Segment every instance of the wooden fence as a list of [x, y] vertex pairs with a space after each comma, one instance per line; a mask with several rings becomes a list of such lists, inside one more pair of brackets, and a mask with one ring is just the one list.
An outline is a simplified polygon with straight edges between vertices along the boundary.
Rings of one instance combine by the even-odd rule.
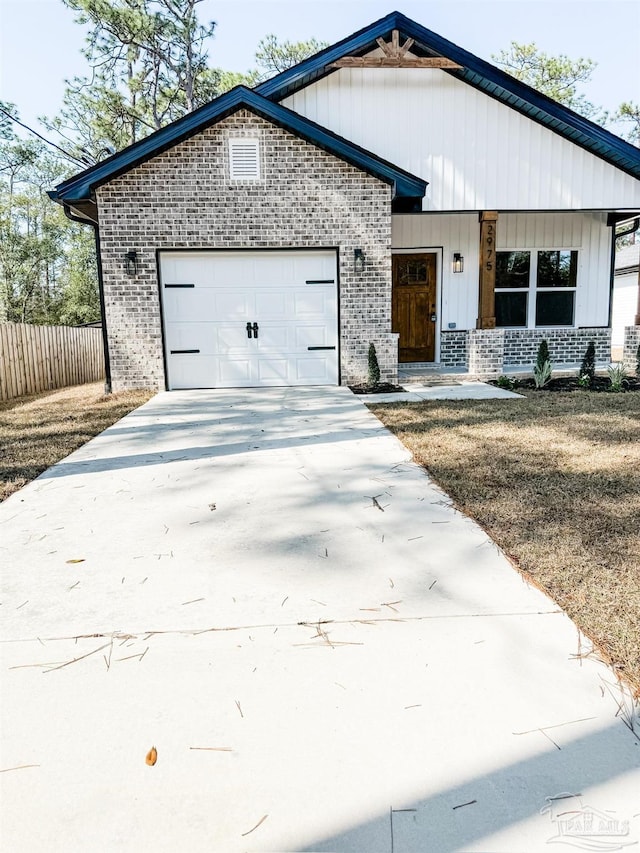
[[104, 360], [101, 328], [92, 327], [42, 326], [8, 323], [0, 323], [0, 400], [7, 400], [43, 391], [104, 379]]

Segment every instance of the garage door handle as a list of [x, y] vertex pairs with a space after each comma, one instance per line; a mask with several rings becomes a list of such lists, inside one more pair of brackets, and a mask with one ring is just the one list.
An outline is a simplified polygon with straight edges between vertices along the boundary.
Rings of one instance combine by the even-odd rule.
[[252, 337], [252, 324], [249, 322], [247, 322], [246, 325], [247, 336], [250, 340]]
[[258, 332], [259, 328], [257, 322], [254, 322], [253, 325], [253, 334], [254, 338], [258, 339]]
[[308, 349], [309, 351], [328, 350], [334, 350], [337, 348], [334, 346], [309, 346]]

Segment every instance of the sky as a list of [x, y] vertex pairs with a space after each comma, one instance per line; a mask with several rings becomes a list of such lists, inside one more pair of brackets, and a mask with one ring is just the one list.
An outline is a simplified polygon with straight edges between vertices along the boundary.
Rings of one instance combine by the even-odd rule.
[[[256, 45], [266, 34], [275, 33], [280, 39], [305, 40], [314, 37], [332, 44], [395, 9], [482, 58], [491, 61], [491, 55], [509, 47], [510, 41], [535, 42], [540, 49], [550, 54], [564, 53], [572, 58], [589, 57], [599, 64], [583, 91], [589, 100], [612, 111], [624, 100], [640, 100], [640, 0], [487, 0], [434, 2], [412, 0], [234, 0], [203, 0], [199, 7], [201, 21], [216, 20], [216, 34], [209, 47], [210, 65], [243, 72], [252, 66]], [[39, 115], [54, 116], [60, 107], [67, 78], [86, 73], [87, 64], [81, 53], [85, 32], [74, 20], [74, 14], [58, 0], [0, 0], [0, 99], [17, 104], [22, 120], [42, 131], [36, 120]]]

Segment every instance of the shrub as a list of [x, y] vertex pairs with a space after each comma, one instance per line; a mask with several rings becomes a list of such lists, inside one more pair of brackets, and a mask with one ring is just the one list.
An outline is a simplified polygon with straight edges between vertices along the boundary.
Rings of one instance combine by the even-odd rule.
[[551, 378], [552, 372], [552, 365], [547, 340], [543, 339], [540, 343], [538, 350], [536, 362], [533, 370], [535, 387], [539, 389], [547, 385]]
[[639, 343], [636, 353], [636, 374], [640, 379], [640, 345]]
[[502, 375], [498, 377], [497, 382], [498, 387], [502, 388], [506, 390], [513, 390], [516, 386], [516, 380], [512, 377]]
[[547, 340], [543, 339], [540, 343], [538, 350], [536, 362], [536, 365], [541, 371], [547, 361], [551, 364], [549, 349]]
[[[594, 341], [590, 341], [588, 345], [579, 370], [579, 378], [581, 381], [584, 376], [588, 378], [587, 386], [593, 381], [595, 374], [595, 345]], [[580, 384], [584, 387], [582, 380]]]
[[546, 386], [550, 380], [552, 375], [552, 363], [548, 360], [541, 365], [540, 366], [537, 362], [533, 369], [534, 377], [534, 381], [536, 389], [540, 389]]
[[624, 366], [622, 362], [613, 364], [608, 368], [608, 372], [610, 380], [610, 390], [614, 392], [620, 392], [624, 390], [625, 385], [627, 385], [627, 374]]
[[578, 385], [582, 388], [589, 388], [591, 384], [591, 380], [588, 374], [580, 374], [578, 378]]
[[380, 382], [380, 369], [374, 344], [370, 342], [368, 353], [368, 385], [371, 387], [376, 387]]

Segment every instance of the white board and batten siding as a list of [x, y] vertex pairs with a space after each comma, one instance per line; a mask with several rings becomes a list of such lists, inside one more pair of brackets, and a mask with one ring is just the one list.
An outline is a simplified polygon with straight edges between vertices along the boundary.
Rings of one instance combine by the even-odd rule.
[[[497, 250], [578, 249], [575, 325], [580, 327], [607, 326], [609, 315], [611, 247], [611, 229], [606, 226], [606, 213], [500, 213], [497, 225]], [[441, 316], [441, 328], [446, 332], [452, 322], [457, 330], [475, 328], [478, 306], [479, 229], [478, 214], [399, 214], [392, 217], [392, 249], [420, 248], [425, 250], [443, 246]], [[454, 274], [452, 270], [452, 254], [459, 251], [464, 257], [464, 273]]]
[[288, 251], [217, 251], [161, 252], [160, 257], [160, 284], [163, 313], [165, 355], [168, 389], [314, 385], [335, 385], [339, 382], [338, 359], [337, 260], [335, 251], [292, 250]]
[[638, 208], [640, 204], [640, 181], [513, 109], [439, 69], [340, 69], [283, 100], [286, 106], [429, 182], [423, 208], [435, 211], [472, 210], [541, 210]]

